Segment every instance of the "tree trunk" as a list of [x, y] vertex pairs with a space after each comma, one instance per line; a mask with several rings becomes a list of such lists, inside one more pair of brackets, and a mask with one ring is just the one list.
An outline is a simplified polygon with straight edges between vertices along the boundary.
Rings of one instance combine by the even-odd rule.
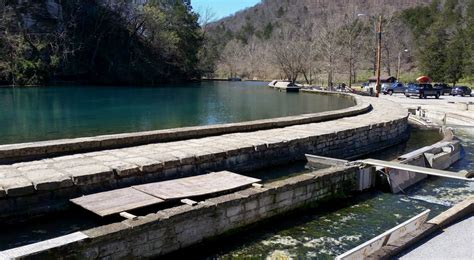
[[303, 72], [303, 75], [307, 84], [311, 84], [306, 74], [306, 72]]
[[386, 56], [386, 67], [388, 75], [389, 76], [391, 76], [391, 68], [390, 61], [391, 59], [390, 54], [390, 50], [387, 48], [385, 48]]
[[352, 62], [352, 58], [350, 58], [349, 63], [349, 85], [348, 85], [350, 89], [352, 86], [352, 77], [353, 69]]

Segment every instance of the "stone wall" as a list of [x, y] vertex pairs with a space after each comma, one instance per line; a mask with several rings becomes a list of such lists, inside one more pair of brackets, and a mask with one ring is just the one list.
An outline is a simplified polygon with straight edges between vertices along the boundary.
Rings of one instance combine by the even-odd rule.
[[227, 232], [295, 209], [316, 202], [329, 199], [352, 192], [356, 187], [356, 179], [359, 171], [358, 167], [335, 167], [317, 171], [268, 184], [261, 188], [255, 187], [203, 201], [195, 206], [184, 205], [159, 211], [136, 220], [127, 220], [81, 232], [82, 239], [71, 243], [63, 242], [52, 248], [45, 243], [47, 250], [38, 250], [42, 245], [29, 246], [0, 252], [0, 256], [42, 259], [112, 259], [154, 257], [166, 254], [201, 242], [205, 239], [215, 237]]
[[[64, 175], [60, 178], [56, 175], [49, 178], [44, 177], [45, 181], [34, 183], [28, 182], [17, 184], [2, 193], [2, 188], [0, 187], [0, 218], [7, 218], [16, 215], [40, 213], [67, 206], [69, 199], [87, 194], [143, 183], [199, 174], [205, 172], [227, 170], [237, 172], [244, 172], [304, 159], [304, 153], [337, 158], [351, 158], [373, 152], [405, 141], [408, 136], [407, 118], [403, 117], [393, 121], [358, 127], [350, 127], [343, 131], [332, 131], [326, 134], [308, 134], [304, 137], [298, 136], [298, 132], [284, 131], [288, 135], [283, 137], [284, 141], [267, 142], [263, 139], [252, 145], [248, 137], [244, 136], [238, 144], [228, 143], [228, 150], [216, 152], [201, 151], [198, 155], [187, 155], [167, 161], [160, 160], [156, 162], [148, 160], [149, 165], [145, 166], [126, 169], [122, 171], [113, 171], [108, 168], [101, 168], [97, 165], [91, 165], [91, 169], [81, 165], [76, 168], [82, 170], [72, 180]], [[53, 161], [52, 165], [72, 164], [76, 161]], [[43, 164], [22, 165], [22, 167], [51, 167]], [[144, 147], [144, 152], [148, 151], [152, 148]], [[38, 174], [39, 170], [35, 169], [33, 174]], [[89, 176], [86, 171], [93, 169]], [[217, 141], [213, 139], [213, 145], [217, 145]], [[189, 141], [183, 141], [184, 145]]]

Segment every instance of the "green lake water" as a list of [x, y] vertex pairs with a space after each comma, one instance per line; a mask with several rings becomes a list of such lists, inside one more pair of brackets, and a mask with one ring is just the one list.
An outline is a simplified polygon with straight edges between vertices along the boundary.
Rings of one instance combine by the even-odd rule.
[[341, 109], [354, 105], [353, 100], [325, 95], [280, 92], [268, 87], [262, 82], [202, 82], [170, 85], [163, 85], [156, 87], [128, 87], [62, 86], [15, 88], [0, 88], [0, 144], [16, 143], [45, 140], [91, 136], [118, 133], [164, 129], [191, 126], [238, 122]]

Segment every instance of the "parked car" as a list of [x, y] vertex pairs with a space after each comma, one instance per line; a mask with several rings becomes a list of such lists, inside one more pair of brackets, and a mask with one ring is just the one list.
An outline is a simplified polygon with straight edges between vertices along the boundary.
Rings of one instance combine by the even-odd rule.
[[416, 96], [420, 98], [426, 98], [429, 96], [434, 96], [437, 100], [441, 95], [441, 90], [437, 89], [434, 89], [432, 85], [430, 84], [411, 84], [407, 89], [405, 92], [405, 96], [407, 97]]
[[442, 95], [449, 94], [447, 95], [451, 94], [452, 90], [452, 86], [451, 88], [448, 84], [442, 83], [436, 83], [435, 85], [434, 83], [434, 88], [437, 89], [442, 90]]
[[404, 85], [405, 84], [399, 83], [394, 83], [390, 85], [383, 85], [382, 88], [382, 92], [385, 96], [387, 94], [391, 95], [395, 93], [405, 93], [406, 88], [407, 89]]
[[472, 91], [469, 87], [465, 86], [456, 86], [452, 89], [451, 94], [453, 96], [459, 95], [462, 96], [470, 96], [472, 92]]

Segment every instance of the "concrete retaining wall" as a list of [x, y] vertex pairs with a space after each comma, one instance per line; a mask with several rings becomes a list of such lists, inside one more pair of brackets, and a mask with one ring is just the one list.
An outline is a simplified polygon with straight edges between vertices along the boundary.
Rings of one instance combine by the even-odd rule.
[[41, 259], [112, 259], [154, 257], [172, 252], [200, 242], [207, 238], [215, 237], [224, 233], [318, 201], [330, 199], [336, 196], [353, 191], [356, 187], [356, 180], [359, 169], [355, 167], [334, 167], [268, 184], [261, 188], [251, 188], [230, 194], [206, 200], [195, 206], [186, 205], [159, 211], [136, 220], [128, 220], [96, 228], [82, 232], [86, 238], [69, 243], [65, 242], [50, 249], [45, 242], [46, 250], [37, 250], [43, 245], [33, 245], [5, 251], [0, 254], [6, 257], [15, 257]]
[[[413, 247], [418, 246], [427, 240], [425, 239], [437, 232], [442, 230], [453, 223], [474, 212], [474, 196], [472, 196], [457, 204], [423, 224], [417, 231], [410, 233], [396, 241], [392, 243], [389, 243], [365, 259], [369, 260], [392, 259], [398, 258], [397, 255], [401, 254]], [[463, 247], [468, 245], [461, 244], [459, 246]], [[432, 255], [431, 258], [435, 258], [438, 256]], [[465, 234], [468, 235], [469, 231]]]
[[[73, 160], [53, 160], [45, 162], [20, 164], [15, 171], [21, 173], [22, 168], [33, 167], [32, 176], [37, 176], [36, 182], [29, 181], [31, 177], [20, 175], [16, 177], [20, 182], [13, 179], [12, 185], [4, 189], [2, 196], [2, 182], [9, 184], [0, 178], [0, 218], [7, 218], [17, 215], [40, 213], [68, 205], [68, 199], [86, 194], [148, 182], [193, 175], [209, 171], [215, 171], [228, 170], [236, 172], [243, 172], [304, 159], [304, 154], [313, 154], [337, 158], [351, 158], [373, 152], [405, 141], [408, 137], [407, 120], [406, 116], [387, 122], [364, 126], [348, 126], [343, 130], [330, 132], [326, 134], [312, 134], [306, 133], [303, 137], [299, 132], [284, 129], [280, 130], [287, 134], [278, 141], [270, 142], [260, 139], [252, 140], [245, 136], [239, 139], [241, 143], [237, 144], [228, 143], [229, 148], [225, 151], [219, 150], [217, 152], [201, 151], [197, 154], [185, 154], [180, 158], [175, 158], [155, 161], [144, 157], [137, 158], [145, 161], [142, 166], [135, 166], [122, 170], [112, 169], [101, 165], [108, 162], [96, 162], [90, 165], [80, 165], [84, 161], [88, 163], [92, 160], [83, 156]], [[59, 169], [57, 165], [68, 165], [74, 163], [79, 164], [75, 169], [81, 170], [68, 178], [69, 168]], [[34, 167], [39, 168], [55, 169], [58, 174], [49, 177], [38, 175], [43, 171]], [[326, 127], [338, 127], [338, 121], [328, 122]], [[150, 147], [139, 148], [152, 155]], [[128, 158], [123, 161], [130, 162]], [[311, 127], [317, 127], [318, 123]]]

